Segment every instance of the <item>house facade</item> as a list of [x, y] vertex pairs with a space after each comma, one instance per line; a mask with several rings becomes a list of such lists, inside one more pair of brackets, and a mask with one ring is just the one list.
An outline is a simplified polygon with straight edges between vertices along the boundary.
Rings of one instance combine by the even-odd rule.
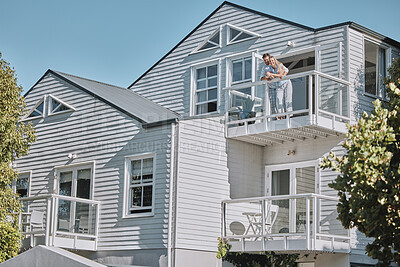
[[[14, 162], [21, 176], [15, 186], [26, 206], [20, 220], [26, 237], [23, 246], [30, 247], [40, 244], [68, 249], [88, 258], [109, 266], [230, 266], [216, 259], [218, 237], [226, 238], [234, 251], [255, 252], [300, 253], [299, 266], [362, 266], [375, 263], [365, 253], [366, 238], [354, 229], [346, 231], [336, 219], [337, 193], [327, 185], [336, 178], [337, 173], [319, 169], [318, 164], [322, 157], [330, 152], [343, 153], [340, 144], [344, 138], [347, 123], [356, 123], [363, 111], [371, 111], [374, 98], [386, 99], [382, 80], [393, 59], [400, 56], [400, 46], [398, 42], [351, 22], [314, 29], [262, 13], [225, 1], [166, 55], [126, 89], [51, 70], [47, 71], [26, 95], [29, 112], [23, 120], [34, 123], [38, 141], [31, 146], [30, 154]], [[269, 81], [261, 81], [262, 53], [272, 54], [290, 70], [283, 80], [293, 84], [293, 111], [278, 113], [271, 108]]]

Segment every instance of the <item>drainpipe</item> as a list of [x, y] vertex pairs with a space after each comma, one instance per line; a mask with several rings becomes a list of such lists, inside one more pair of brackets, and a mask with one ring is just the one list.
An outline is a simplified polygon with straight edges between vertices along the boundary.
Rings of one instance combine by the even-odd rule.
[[170, 160], [170, 174], [169, 193], [169, 197], [168, 230], [168, 246], [167, 244], [168, 250], [167, 254], [168, 262], [168, 267], [175, 267], [174, 260], [175, 259], [174, 250], [175, 245], [174, 243], [175, 239], [173, 235], [175, 235], [175, 216], [176, 212], [174, 212], [176, 204], [175, 202], [176, 200], [175, 196], [176, 194], [176, 184], [175, 182], [176, 178], [175, 171], [176, 173], [175, 166], [176, 162], [175, 158], [176, 150], [175, 152], [176, 133], [176, 127], [178, 127], [178, 123], [171, 123], [171, 137]]

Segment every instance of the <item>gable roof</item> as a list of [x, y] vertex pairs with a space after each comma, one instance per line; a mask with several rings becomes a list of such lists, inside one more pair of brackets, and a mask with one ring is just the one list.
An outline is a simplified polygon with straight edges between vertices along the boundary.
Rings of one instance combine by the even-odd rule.
[[224, 5], [228, 5], [250, 12], [272, 19], [282, 22], [311, 31], [316, 32], [324, 30], [331, 28], [339, 27], [348, 25], [348, 26], [364, 33], [367, 33], [389, 44], [400, 48], [400, 42], [390, 38], [382, 35], [376, 32], [351, 21], [330, 25], [318, 28], [314, 28], [310, 27], [287, 20], [245, 7], [226, 1], [225, 1], [208, 16], [196, 27], [187, 35], [176, 45], [159, 60], [137, 79], [130, 85], [127, 87], [130, 88], [133, 86], [162, 61], [169, 55], [187, 39], [210, 18], [221, 9]]
[[125, 114], [133, 118], [141, 123], [144, 128], [159, 125], [165, 123], [176, 121], [180, 116], [176, 113], [142, 96], [128, 89], [100, 82], [57, 71], [51, 70], [49, 69], [29, 91], [24, 95], [26, 96], [40, 81], [44, 77], [48, 74], [52, 74], [57, 77], [70, 84], [95, 97]]

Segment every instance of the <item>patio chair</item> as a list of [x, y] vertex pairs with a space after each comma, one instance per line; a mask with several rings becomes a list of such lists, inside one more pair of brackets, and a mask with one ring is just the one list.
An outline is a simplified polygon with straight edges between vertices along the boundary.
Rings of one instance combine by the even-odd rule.
[[266, 209], [266, 233], [270, 233], [272, 232], [272, 228], [277, 218], [279, 210], [279, 207], [280, 206], [271, 204], [266, 207], [267, 211]]

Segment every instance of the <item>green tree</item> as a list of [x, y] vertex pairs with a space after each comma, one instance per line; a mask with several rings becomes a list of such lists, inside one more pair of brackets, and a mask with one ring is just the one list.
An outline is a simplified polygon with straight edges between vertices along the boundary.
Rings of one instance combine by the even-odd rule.
[[21, 210], [21, 205], [17, 198], [17, 195], [10, 186], [17, 177], [17, 172], [12, 167], [12, 162], [17, 158], [28, 153], [30, 145], [35, 141], [35, 136], [33, 127], [29, 124], [21, 123], [20, 119], [23, 115], [25, 111], [25, 104], [24, 99], [21, 95], [22, 87], [17, 85], [17, 80], [15, 72], [10, 66], [2, 57], [0, 52], [0, 237], [0, 263], [17, 255], [20, 245], [21, 236], [18, 225], [18, 217]]
[[325, 157], [321, 164], [321, 168], [330, 168], [340, 173], [330, 187], [338, 191], [339, 201], [338, 208], [339, 218], [345, 228], [357, 227], [359, 231], [363, 233], [368, 237], [374, 238], [373, 242], [367, 245], [366, 250], [369, 256], [380, 261], [376, 266], [387, 266], [393, 261], [400, 265], [400, 146], [400, 91], [399, 87], [400, 77], [400, 60], [396, 59], [389, 71], [390, 76], [385, 79], [389, 101], [383, 105], [378, 99], [373, 102], [375, 108], [369, 116], [365, 111], [356, 125], [348, 125], [348, 132], [342, 145], [346, 153], [340, 157], [331, 152], [329, 157]]

